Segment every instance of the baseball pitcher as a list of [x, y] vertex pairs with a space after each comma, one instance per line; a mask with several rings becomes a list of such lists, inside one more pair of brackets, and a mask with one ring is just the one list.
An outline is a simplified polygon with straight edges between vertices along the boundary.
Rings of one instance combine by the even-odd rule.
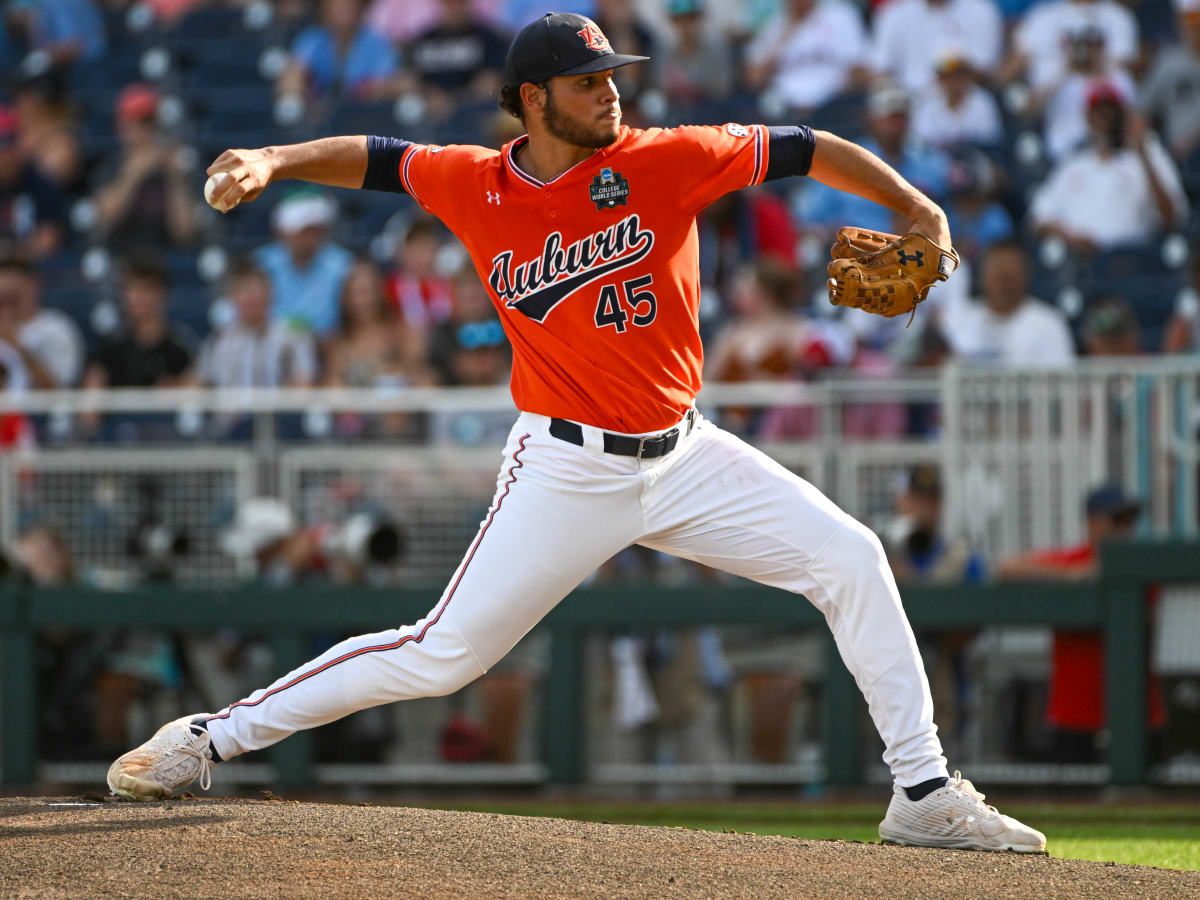
[[950, 777], [934, 724], [930, 693], [920, 656], [878, 538], [804, 480], [699, 415], [693, 405], [701, 383], [697, 214], [723, 194], [770, 180], [803, 175], [878, 202], [913, 223], [905, 237], [843, 228], [828, 268], [831, 300], [884, 315], [908, 313], [957, 265], [944, 212], [875, 156], [846, 140], [802, 126], [722, 125], [640, 130], [623, 126], [613, 70], [645, 59], [615, 53], [595, 23], [580, 15], [548, 14], [521, 30], [510, 47], [500, 105], [523, 122], [526, 133], [498, 151], [477, 146], [432, 146], [387, 137], [335, 136], [298, 145], [225, 151], [207, 171], [222, 177], [209, 202], [226, 212], [284, 179], [408, 194], [448, 226], [465, 246], [513, 345], [512, 393], [520, 413], [510, 434], [490, 510], [443, 594], [425, 618], [409, 626], [348, 639], [265, 688], [215, 713], [178, 719], [111, 765], [109, 788], [127, 798], [167, 797], [197, 779], [207, 789], [212, 766], [365, 708], [394, 701], [454, 693], [488, 670], [595, 568], [630, 544], [640, 544], [802, 595], [822, 611], [882, 738], [896, 786], [879, 834], [897, 844], [1041, 852], [1045, 836], [998, 812], [958, 773]]

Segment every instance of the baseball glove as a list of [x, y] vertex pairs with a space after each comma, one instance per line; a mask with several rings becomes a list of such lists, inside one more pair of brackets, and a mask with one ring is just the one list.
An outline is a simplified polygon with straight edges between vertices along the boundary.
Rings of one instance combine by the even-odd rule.
[[855, 308], [887, 318], [915, 312], [917, 304], [924, 300], [934, 283], [946, 280], [959, 264], [958, 254], [952, 249], [943, 249], [925, 236], [912, 232], [902, 236], [852, 227], [842, 227], [838, 233], [838, 240], [831, 249], [832, 260], [827, 268], [831, 304]]

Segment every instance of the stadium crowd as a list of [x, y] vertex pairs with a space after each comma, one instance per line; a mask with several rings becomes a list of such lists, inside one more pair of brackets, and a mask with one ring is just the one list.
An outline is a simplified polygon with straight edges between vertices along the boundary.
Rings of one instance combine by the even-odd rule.
[[[179, 385], [377, 386], [504, 383], [509, 359], [502, 331], [457, 240], [403, 196], [279, 186], [263, 200], [223, 218], [202, 203], [203, 167], [224, 148], [296, 141], [328, 133], [380, 133], [439, 143], [477, 141], [497, 146], [519, 133], [518, 122], [495, 108], [508, 36], [543, 7], [525, 0], [342, 0], [261, 2], [28, 0], [6, 4], [0, 37], [0, 65], [6, 75], [0, 115], [0, 355], [8, 389]], [[892, 0], [866, 5], [834, 0], [568, 0], [561, 6], [593, 16], [615, 46], [653, 59], [617, 72], [626, 121], [639, 126], [732, 121], [806, 122], [860, 139], [946, 207], [965, 268], [922, 307], [914, 328], [830, 307], [822, 289], [826, 249], [840, 224], [902, 230], [881, 207], [800, 179], [726, 196], [702, 216], [703, 329], [709, 340], [708, 380], [812, 379], [829, 368], [883, 374], [957, 358], [1016, 366], [1067, 366], [1078, 355], [1179, 352], [1200, 348], [1200, 309], [1190, 275], [1200, 171], [1200, 0], [1001, 0]], [[812, 425], [786, 413], [739, 423], [775, 435], [803, 435]], [[899, 434], [913, 427], [910, 416], [870, 416], [865, 429]]]
[[[283, 185], [225, 217], [203, 204], [204, 169], [223, 149], [287, 143], [335, 133], [375, 133], [437, 143], [478, 142], [497, 147], [519, 134], [519, 124], [495, 105], [509, 36], [549, 5], [531, 0], [13, 0], [0, 18], [0, 374], [4, 390], [153, 387], [488, 385], [507, 383], [510, 357], [500, 322], [460, 243], [405, 196]], [[709, 381], [809, 380], [847, 371], [877, 377], [958, 360], [1015, 367], [1067, 367], [1078, 357], [1200, 351], [1200, 0], [562, 0], [556, 8], [592, 15], [617, 50], [652, 57], [617, 73], [626, 123], [641, 127], [727, 122], [806, 123], [860, 140], [946, 207], [964, 268], [921, 307], [913, 326], [830, 307], [823, 284], [828, 245], [841, 225], [903, 231], [881, 207], [798, 178], [722, 197], [700, 218], [703, 330]], [[621, 636], [611, 643], [614, 719], [635, 730], [679, 691], [646, 700], [635, 686], [678, 665], [709, 693], [725, 689], [731, 678], [715, 633]], [[898, 494], [895, 522], [884, 534], [893, 566], [907, 580], [978, 582], [986, 566], [967, 545], [941, 535], [941, 485], [936, 471], [918, 466]], [[334, 416], [332, 436], [497, 443], [511, 422], [506, 412], [496, 417]], [[120, 722], [141, 681], [184, 682], [171, 661], [187, 654], [159, 634], [145, 647], [102, 649], [101, 722]], [[739, 661], [732, 641], [734, 667], [753, 672], [754, 758], [782, 760], [786, 721], [776, 711], [795, 700], [801, 677], [771, 660]], [[927, 637], [948, 740], [965, 731], [963, 653], [973, 633]], [[126, 431], [92, 414], [57, 432], [51, 424], [0, 415], [0, 444], [120, 438]], [[724, 410], [723, 425], [766, 437], [805, 437], [819, 426], [813, 409]], [[38, 584], [67, 584], [76, 577], [61, 535], [33, 529], [23, 539], [20, 562]], [[849, 412], [841, 430], [860, 437], [925, 433], [937, 417], [877, 404]], [[1073, 577], [1094, 565], [1094, 541], [1056, 556], [994, 562], [993, 576], [1016, 579], [1057, 565]], [[303, 581], [317, 552], [279, 562], [243, 540], [277, 582]], [[1130, 524], [1131, 502], [1110, 492], [1087, 504], [1088, 522]], [[601, 579], [666, 564], [631, 552], [614, 560]], [[513, 680], [489, 682], [521, 706], [531, 677], [518, 662]], [[1089, 753], [1103, 720], [1098, 711], [1085, 722], [1051, 723], [1086, 733]], [[1090, 636], [1081, 664], [1095, 681], [1099, 658]], [[128, 742], [124, 732], [96, 734], [105, 751]], [[58, 668], [67, 650], [50, 647], [44, 668]], [[312, 551], [305, 532], [289, 536]], [[216, 660], [236, 654], [214, 644]], [[244, 422], [221, 422], [228, 436]]]

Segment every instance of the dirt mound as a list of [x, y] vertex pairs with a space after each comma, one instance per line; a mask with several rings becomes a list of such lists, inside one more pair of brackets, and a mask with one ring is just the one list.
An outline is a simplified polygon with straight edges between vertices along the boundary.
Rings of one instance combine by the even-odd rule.
[[364, 896], [636, 897], [681, 896], [768, 898], [823, 897], [1200, 897], [1200, 873], [1000, 854], [926, 850], [844, 842], [591, 823], [486, 814], [290, 802], [205, 799], [140, 804], [90, 801], [83, 798], [0, 798], [0, 896], [116, 896], [195, 897]]

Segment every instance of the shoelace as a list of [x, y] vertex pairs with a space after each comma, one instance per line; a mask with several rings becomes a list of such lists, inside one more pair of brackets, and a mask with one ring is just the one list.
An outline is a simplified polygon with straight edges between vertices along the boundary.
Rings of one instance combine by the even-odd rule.
[[993, 806], [984, 804], [985, 795], [977, 790], [970, 781], [962, 778], [960, 770], [955, 770], [953, 777], [948, 784], [948, 786], [964, 794], [978, 802], [980, 806], [984, 806], [990, 813], [998, 815], [998, 810]]
[[200, 763], [200, 789], [207, 791], [211, 786], [211, 771], [215, 764], [213, 763], [205, 745], [197, 746], [197, 736], [188, 728], [189, 743], [165, 751], [164, 756], [174, 755], [175, 749], [184, 754], [197, 758]]

